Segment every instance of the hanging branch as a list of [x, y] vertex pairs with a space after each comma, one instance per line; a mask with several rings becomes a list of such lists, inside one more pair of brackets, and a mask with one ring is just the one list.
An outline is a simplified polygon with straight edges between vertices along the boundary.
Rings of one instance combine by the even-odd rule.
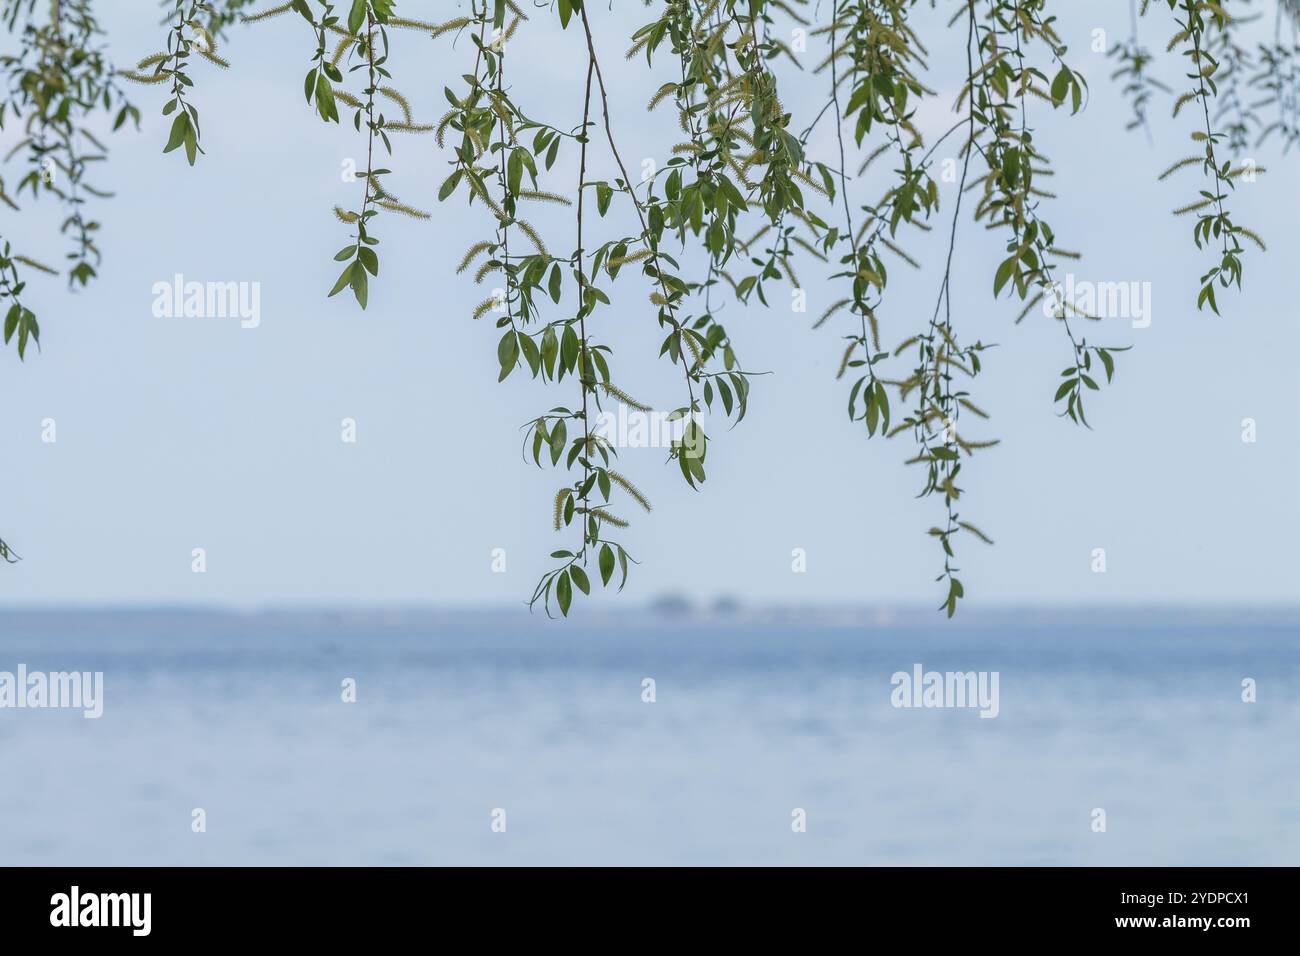
[[[162, 109], [163, 116], [175, 115], [163, 153], [183, 147], [189, 164], [194, 166], [198, 154], [204, 152], [199, 144], [201, 136], [198, 108], [187, 98], [187, 90], [195, 85], [189, 73], [190, 57], [196, 55], [221, 69], [228, 69], [230, 64], [216, 53], [216, 40], [198, 18], [206, 9], [202, 0], [174, 0], [165, 52], [156, 53], [142, 58], [133, 70], [120, 71], [120, 75], [135, 82], [147, 85], [158, 85], [171, 81], [171, 96]], [[145, 73], [150, 67], [154, 72]]]
[[[85, 285], [101, 267], [88, 198], [104, 196], [85, 177], [107, 151], [83, 121], [99, 108], [116, 113], [115, 129], [140, 116], [116, 89], [119, 78], [170, 88], [162, 113], [172, 117], [165, 153], [183, 148], [191, 166], [203, 151], [191, 69], [196, 59], [227, 68], [217, 49], [237, 20], [254, 25], [299, 16], [309, 24], [312, 47], [302, 92], [319, 121], [340, 124], [345, 107], [367, 143], [360, 201], [334, 214], [356, 230], [336, 258], [344, 267], [329, 295], [348, 289], [363, 310], [380, 267], [374, 221], [385, 212], [428, 220], [387, 187], [393, 133], [431, 133], [448, 167], [435, 186], [440, 204], [458, 198], [492, 219], [456, 269], [501, 284], [472, 311], [474, 321], [491, 316], [501, 383], [523, 368], [545, 387], [576, 380], [578, 395], [523, 424], [523, 452], [540, 468], [565, 469], [550, 517], [556, 531], [581, 534], [541, 577], [529, 603], [569, 615], [575, 593], [590, 594], [593, 565], [605, 587], [634, 561], [613, 535], [626, 526], [626, 498], [648, 511], [650, 502], [614, 464], [619, 450], [592, 423], [606, 400], [649, 414], [614, 378], [603, 317], [620, 274], [647, 279], [661, 348], [687, 401], [668, 415], [681, 430], [668, 454], [692, 489], [703, 484], [708, 441], [703, 420], [718, 406], [734, 424], [746, 417], [753, 377], [718, 314], [730, 303], [770, 306], [787, 283], [794, 303], [827, 289], [814, 329], [844, 312], [838, 377], [849, 377], [848, 415], [868, 436], [910, 434], [925, 475], [920, 495], [943, 498], [943, 519], [929, 530], [943, 549], [942, 606], [951, 617], [965, 593], [955, 555], [962, 533], [992, 543], [963, 513], [962, 467], [997, 440], [973, 438], [965, 426], [987, 418], [968, 391], [989, 345], [967, 338], [972, 296], [953, 308], [952, 267], [964, 208], [1002, 250], [991, 283], [995, 301], [1007, 293], [1023, 307], [1017, 324], [1040, 305], [1059, 322], [1071, 353], [1054, 396], [1060, 415], [1088, 427], [1085, 397], [1113, 378], [1116, 347], [1092, 345], [1084, 332], [1096, 318], [1063, 296], [1058, 272], [1079, 254], [1063, 248], [1049, 219], [1054, 170], [1035, 129], [1033, 109], [1082, 111], [1089, 91], [1053, 24], [1061, 0], [962, 0], [948, 24], [966, 34], [966, 76], [954, 109], [962, 118], [928, 145], [914, 124], [918, 110], [934, 93], [915, 0], [657, 0], [649, 20], [632, 34], [629, 55], [667, 78], [643, 100], [651, 114], [673, 111], [680, 135], [661, 164], [633, 183], [618, 146], [611, 116], [628, 104], [612, 102], [586, 2], [558, 0], [550, 7], [562, 31], [577, 25], [586, 63], [581, 122], [568, 128], [534, 116], [507, 82], [507, 49], [530, 16], [517, 0], [472, 0], [446, 21], [399, 17], [394, 0], [297, 0], [256, 8], [250, 0], [162, 0], [168, 42], [129, 71], [112, 67], [88, 0], [56, 0], [37, 13], [34, 0], [0, 0], [0, 15], [20, 49], [0, 59], [10, 84], [0, 115], [22, 118], [25, 136], [14, 150], [26, 163], [11, 196], [0, 177], [0, 203], [17, 213], [25, 191], [62, 202], [70, 285]], [[1262, 249], [1264, 243], [1230, 213], [1236, 182], [1262, 168], [1228, 158], [1251, 143], [1300, 144], [1300, 2], [1278, 0], [1272, 38], [1249, 45], [1244, 29], [1257, 18], [1212, 0], [1165, 0], [1178, 28], [1169, 46], [1187, 60], [1187, 89], [1173, 101], [1174, 118], [1194, 109], [1196, 154], [1173, 163], [1160, 178], [1199, 166], [1205, 186], [1177, 215], [1195, 214], [1194, 243], [1215, 253], [1196, 302], [1218, 313], [1220, 290], [1241, 285], [1245, 239]], [[886, 295], [895, 261], [920, 269], [905, 237], [930, 231], [941, 201], [933, 170], [937, 150], [961, 129], [960, 171], [935, 308], [918, 322]], [[389, 73], [390, 31], [403, 31], [429, 43], [472, 45], [473, 67], [445, 91], [437, 123], [421, 123]], [[1154, 137], [1149, 106], [1167, 88], [1153, 77], [1157, 59], [1138, 42], [1137, 24], [1151, 0], [1133, 0], [1129, 40], [1109, 50], [1132, 112], [1127, 125]], [[20, 360], [41, 335], [25, 281], [30, 274], [56, 271], [2, 243], [0, 300], [6, 300], [5, 342], [15, 341]], [[785, 77], [806, 70], [795, 30], [827, 40], [828, 54], [808, 72], [829, 77], [830, 88], [808, 114], [783, 101]], [[561, 151], [578, 146], [576, 197], [549, 181]], [[630, 234], [597, 235], [618, 192], [630, 199]], [[576, 220], [557, 237], [527, 210], [575, 206]], [[852, 194], [888, 163], [885, 185], [872, 202]], [[829, 158], [815, 156], [823, 120], [837, 124]], [[618, 174], [610, 183], [590, 175], [605, 147]], [[804, 289], [798, 274], [824, 265], [830, 280]], [[0, 559], [18, 559], [0, 540]]]
[[[1220, 259], [1201, 278], [1197, 306], [1202, 309], [1207, 303], [1215, 313], [1219, 313], [1215, 288], [1240, 287], [1242, 278], [1242, 237], [1250, 239], [1263, 251], [1265, 243], [1252, 231], [1239, 225], [1233, 220], [1226, 201], [1235, 186], [1234, 180], [1246, 169], [1232, 170], [1230, 160], [1221, 160], [1216, 149], [1225, 136], [1215, 130], [1210, 113], [1210, 100], [1219, 92], [1214, 78], [1220, 64], [1206, 48], [1206, 37], [1211, 25], [1220, 30], [1227, 28], [1229, 16], [1219, 5], [1200, 0], [1168, 0], [1170, 8], [1180, 10], [1179, 30], [1170, 41], [1169, 49], [1182, 44], [1188, 61], [1191, 88], [1178, 98], [1172, 111], [1176, 118], [1184, 106], [1195, 103], [1200, 106], [1201, 127], [1191, 132], [1191, 140], [1204, 148], [1199, 163], [1210, 189], [1200, 191], [1201, 199], [1173, 210], [1175, 215], [1198, 214], [1193, 234], [1197, 249], [1214, 244], [1219, 247]], [[1174, 164], [1161, 175], [1162, 180], [1178, 170], [1197, 164], [1197, 159], [1189, 158]]]

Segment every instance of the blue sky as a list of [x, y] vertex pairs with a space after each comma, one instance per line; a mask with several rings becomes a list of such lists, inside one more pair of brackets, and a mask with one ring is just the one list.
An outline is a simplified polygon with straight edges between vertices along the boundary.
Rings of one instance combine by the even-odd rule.
[[[347, 231], [330, 212], [360, 189], [339, 173], [365, 146], [350, 124], [325, 126], [308, 111], [300, 89], [314, 44], [305, 23], [290, 17], [234, 31], [224, 51], [233, 69], [195, 68], [206, 153], [194, 168], [160, 151], [167, 134], [159, 90], [135, 90], [144, 129], [113, 136], [111, 162], [93, 181], [118, 195], [98, 208], [105, 258], [100, 280], [72, 295], [56, 280], [34, 280], [29, 297], [42, 322], [42, 351], [20, 364], [12, 348], [0, 353], [1, 532], [25, 559], [0, 571], [4, 603], [461, 604], [522, 602], [557, 544], [549, 509], [558, 481], [521, 460], [519, 427], [540, 411], [577, 397], [517, 374], [497, 385], [494, 329], [469, 317], [485, 290], [453, 271], [467, 245], [488, 233], [482, 210], [433, 198], [448, 159], [428, 137], [396, 140], [389, 184], [404, 200], [436, 212], [428, 224], [387, 216], [378, 221], [383, 267], [363, 314], [347, 296], [325, 299]], [[1114, 64], [1089, 48], [1099, 27], [1111, 43], [1129, 31], [1125, 1], [1074, 5], [1059, 27], [1093, 92], [1086, 111], [1071, 119], [1038, 109], [1038, 141], [1057, 163], [1051, 217], [1064, 245], [1084, 251], [1079, 280], [1151, 282], [1151, 326], [1108, 319], [1092, 338], [1125, 346], [1114, 385], [1091, 401], [1092, 432], [1056, 418], [1051, 398], [1070, 353], [1058, 324], [1037, 314], [1015, 327], [1019, 305], [990, 295], [1001, 242], [964, 220], [954, 270], [955, 323], [970, 336], [997, 343], [974, 390], [1002, 443], [968, 465], [964, 514], [998, 541], [994, 548], [965, 543], [960, 560], [971, 601], [990, 603], [1277, 602], [1292, 599], [1295, 519], [1285, 487], [1300, 462], [1289, 400], [1297, 347], [1294, 158], [1260, 152], [1269, 172], [1234, 196], [1236, 215], [1270, 242], [1269, 254], [1247, 256], [1244, 292], [1221, 298], [1222, 318], [1195, 310], [1196, 281], [1208, 261], [1191, 246], [1190, 221], [1168, 215], [1195, 193], [1194, 176], [1158, 184], [1160, 170], [1189, 151], [1186, 125], [1154, 105], [1153, 143], [1123, 129], [1129, 109], [1107, 78]], [[709, 482], [694, 493], [656, 449], [624, 451], [623, 464], [656, 505], [623, 536], [639, 566], [622, 600], [639, 601], [669, 591], [755, 601], [936, 602], [937, 549], [923, 531], [938, 519], [938, 501], [918, 501], [906, 443], [869, 442], [845, 416], [846, 384], [835, 381], [842, 329], [808, 327], [840, 293], [805, 262], [808, 313], [729, 304], [722, 314], [746, 367], [773, 373], [756, 381], [748, 418], [732, 432], [713, 426]], [[592, 5], [622, 153], [633, 168], [675, 143], [673, 118], [643, 108], [669, 70], [623, 63], [626, 38], [647, 16], [639, 4]], [[583, 43], [539, 10], [507, 52], [517, 95], [536, 113], [567, 127], [580, 118]], [[593, 333], [614, 346], [621, 384], [658, 407], [675, 406], [679, 372], [658, 359], [654, 314], [637, 277], [625, 272]], [[422, 120], [444, 112], [442, 89], [471, 67], [470, 45], [396, 35], [390, 68]], [[152, 287], [178, 273], [195, 280], [260, 282], [262, 322], [154, 317]], [[960, 33], [928, 14], [934, 98], [918, 118], [928, 133], [946, 130], [963, 60]], [[932, 264], [916, 273], [896, 268], [882, 330], [896, 342], [928, 317], [940, 278]], [[114, 4], [104, 12], [115, 56], [123, 63], [161, 47], [164, 34], [151, 4]], [[45, 200], [4, 226], [28, 255], [58, 260], [57, 210]], [[823, 104], [822, 78], [794, 81], [785, 100], [805, 124]], [[905, 246], [927, 264], [938, 261], [956, 187], [945, 185], [942, 231]], [[567, 213], [536, 216], [555, 248], [572, 247]], [[1146, 44], [1162, 50], [1173, 28], [1156, 8], [1140, 27]], [[403, 3], [406, 15], [452, 15], [454, 4]], [[561, 155], [553, 187], [576, 179], [573, 155]], [[834, 129], [822, 128], [812, 151], [831, 161]], [[594, 149], [593, 177], [616, 175], [605, 151]], [[208, 573], [191, 573], [192, 548], [207, 549]], [[357, 420], [358, 442], [340, 441], [341, 419]], [[855, 202], [875, 199], [877, 183], [854, 184]], [[791, 573], [791, 549], [806, 550], [807, 573]], [[491, 572], [492, 549], [505, 548], [507, 573]], [[1093, 548], [1106, 549], [1107, 573], [1091, 571]], [[1172, 57], [1157, 68], [1166, 83], [1180, 82]], [[595, 228], [626, 232], [625, 210]], [[1242, 442], [1242, 419], [1256, 419], [1257, 442]], [[42, 442], [43, 420], [56, 420], [57, 442]]]

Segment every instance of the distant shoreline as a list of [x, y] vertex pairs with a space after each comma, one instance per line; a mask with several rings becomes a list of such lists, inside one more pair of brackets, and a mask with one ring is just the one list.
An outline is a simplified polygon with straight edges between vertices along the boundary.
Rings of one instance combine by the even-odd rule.
[[722, 607], [673, 599], [634, 607], [588, 608], [568, 620], [549, 622], [544, 614], [508, 607], [278, 607], [239, 609], [204, 606], [35, 606], [0, 608], [0, 634], [21, 624], [43, 630], [111, 623], [150, 630], [168, 628], [183, 621], [187, 629], [226, 628], [236, 622], [242, 630], [280, 629], [286, 626], [365, 628], [381, 631], [449, 627], [471, 629], [530, 624], [557, 632], [600, 629], [659, 628], [674, 624], [717, 629], [793, 625], [802, 629], [845, 628], [942, 631], [983, 630], [1084, 629], [1091, 630], [1198, 627], [1300, 628], [1300, 605], [1263, 607], [1239, 605], [1100, 605], [970, 606], [950, 622], [932, 608], [909, 605], [870, 607], [823, 605], [748, 606], [730, 602]]

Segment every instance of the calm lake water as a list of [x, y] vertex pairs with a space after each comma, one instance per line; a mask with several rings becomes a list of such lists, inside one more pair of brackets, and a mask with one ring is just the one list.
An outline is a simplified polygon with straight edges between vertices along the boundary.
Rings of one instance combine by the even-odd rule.
[[[0, 613], [0, 669], [104, 671], [104, 714], [92, 721], [71, 710], [0, 710], [0, 864], [137, 864], [1300, 864], [1300, 662], [1292, 619], [1165, 622], [1158, 614], [1093, 622], [1087, 613], [997, 615], [955, 628], [927, 616], [860, 619], [801, 613], [734, 619], [615, 617], [558, 625], [505, 614], [394, 614]], [[919, 664], [936, 671], [998, 671], [999, 715], [987, 720], [971, 709], [899, 709], [891, 705], [891, 675]], [[1257, 682], [1257, 703], [1241, 701], [1246, 677]], [[193, 809], [206, 812], [206, 833], [191, 832]], [[1106, 833], [1092, 832], [1094, 808], [1105, 809]], [[806, 833], [791, 832], [794, 809], [806, 813]], [[346, 678], [356, 680], [356, 703], [341, 700]], [[654, 679], [655, 703], [642, 702], [644, 679]], [[497, 808], [505, 810], [506, 832], [491, 830]]]

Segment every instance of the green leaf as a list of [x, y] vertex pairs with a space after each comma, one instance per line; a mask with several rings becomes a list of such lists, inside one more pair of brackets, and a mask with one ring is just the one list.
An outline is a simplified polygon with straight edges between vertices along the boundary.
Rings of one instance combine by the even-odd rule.
[[530, 335], [520, 334], [518, 339], [522, 353], [530, 369], [532, 376], [536, 377], [541, 366], [541, 357], [537, 344]]
[[505, 333], [499, 342], [498, 349], [498, 358], [501, 369], [499, 381], [505, 379], [514, 368], [519, 354], [519, 346], [516, 332], [512, 328]]
[[1018, 262], [1017, 257], [1013, 255], [1001, 263], [996, 273], [994, 283], [994, 291], [995, 297], [999, 295], [1001, 290], [1010, 278]]
[[340, 292], [343, 288], [347, 287], [351, 279], [352, 273], [358, 264], [354, 261], [344, 268], [334, 286], [329, 293], [327, 297], [332, 297]]
[[1051, 90], [1051, 98], [1054, 106], [1059, 107], [1063, 103], [1072, 83], [1073, 79], [1070, 69], [1063, 64], [1052, 83]]
[[339, 117], [332, 86], [324, 71], [317, 73], [316, 92], [316, 101], [318, 114], [326, 122], [330, 121], [339, 122]]
[[561, 338], [561, 362], [563, 368], [575, 369], [580, 348], [579, 338], [571, 325], [567, 325]]
[[543, 334], [541, 348], [541, 354], [547, 377], [554, 377], [554, 367], [559, 351], [558, 341], [553, 328], [548, 326]]
[[507, 165], [507, 186], [511, 194], [518, 195], [521, 183], [523, 170], [523, 162], [520, 155], [525, 152], [524, 147], [517, 147], [511, 152]]
[[1114, 359], [1106, 349], [1099, 349], [1098, 354], [1105, 369], [1107, 380], [1109, 382], [1113, 380], [1114, 368]]
[[353, 265], [352, 269], [351, 286], [357, 301], [364, 311], [367, 305], [368, 293], [368, 281], [366, 270], [360, 266], [360, 257]]
[[163, 152], [167, 153], [176, 149], [182, 145], [190, 128], [190, 120], [188, 112], [182, 110], [176, 116], [172, 124], [169, 138]]
[[590, 582], [585, 572], [582, 568], [575, 564], [568, 570], [574, 584], [585, 594], [590, 595]]
[[964, 589], [960, 582], [955, 578], [951, 578], [948, 596], [941, 607], [946, 608], [947, 615], [950, 619], [954, 615], [958, 598], [964, 597]]
[[349, 32], [355, 35], [359, 33], [366, 20], [367, 5], [366, 0], [354, 0], [348, 18], [348, 26]]
[[371, 275], [378, 276], [379, 267], [377, 255], [373, 249], [368, 247], [363, 246], [358, 251], [358, 259]]
[[552, 465], [556, 465], [563, 452], [567, 439], [567, 429], [564, 420], [562, 419], [557, 421], [551, 432], [550, 439], [550, 446]]
[[608, 543], [602, 545], [599, 555], [599, 568], [603, 586], [607, 586], [611, 578], [615, 568], [615, 557], [612, 549]]
[[439, 191], [438, 197], [439, 201], [443, 201], [453, 193], [460, 180], [462, 174], [462, 170], [456, 170], [453, 174], [446, 179]]
[[572, 598], [572, 591], [569, 577], [567, 572], [561, 572], [557, 579], [556, 590], [557, 597], [562, 614], [567, 617]]

